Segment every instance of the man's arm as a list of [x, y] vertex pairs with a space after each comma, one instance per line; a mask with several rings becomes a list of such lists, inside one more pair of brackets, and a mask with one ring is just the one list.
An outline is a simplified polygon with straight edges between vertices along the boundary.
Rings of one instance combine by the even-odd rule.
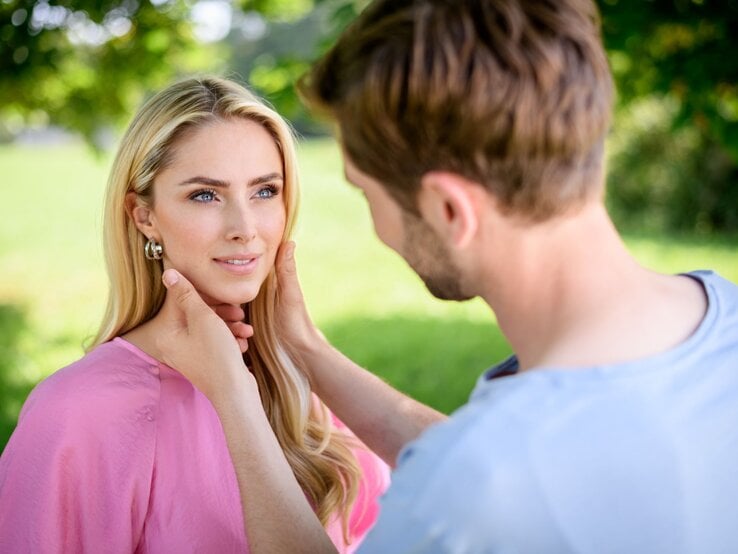
[[[334, 554], [336, 550], [298, 484], [264, 413], [256, 391], [251, 394], [238, 394], [236, 390], [214, 398], [213, 404], [220, 418], [238, 481], [250, 551], [256, 554], [261, 553]], [[247, 402], [242, 401], [245, 396], [252, 399]]]
[[211, 401], [221, 421], [239, 486], [245, 527], [251, 552], [256, 554], [282, 552], [313, 554], [336, 553], [335, 548], [308, 502], [296, 479], [272, 430], [262, 406], [256, 381], [244, 364], [239, 345], [228, 326], [204, 303], [190, 283], [175, 271], [169, 270], [163, 275], [168, 291], [163, 311], [167, 317], [167, 326], [156, 340], [167, 364], [177, 369]]
[[335, 415], [348, 426], [363, 443], [393, 468], [399, 452], [405, 444], [417, 438], [429, 426], [444, 420], [446, 416], [398, 391], [370, 372], [362, 368], [333, 347], [323, 337], [312, 344], [308, 350], [300, 350], [300, 360], [309, 370], [310, 381], [314, 391]]
[[281, 338], [307, 375], [314, 391], [335, 415], [341, 420], [373, 451], [390, 465], [394, 467], [398, 453], [404, 445], [418, 437], [428, 426], [446, 419], [445, 415], [401, 393], [370, 372], [362, 368], [331, 346], [313, 324], [307, 311], [297, 277], [294, 256], [294, 242], [282, 246], [277, 259], [277, 271], [279, 282], [278, 322]]

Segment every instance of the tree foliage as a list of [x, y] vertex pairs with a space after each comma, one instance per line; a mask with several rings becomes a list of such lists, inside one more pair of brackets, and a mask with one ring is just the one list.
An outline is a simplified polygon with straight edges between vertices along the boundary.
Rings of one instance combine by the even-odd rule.
[[[197, 0], [0, 0], [0, 129], [32, 123], [52, 123], [80, 132], [94, 141], [96, 132], [103, 126], [118, 124], [129, 115], [145, 94], [162, 86], [178, 75], [196, 72], [224, 72], [229, 55], [221, 48], [198, 43], [193, 34], [192, 10]], [[297, 73], [303, 69], [321, 42], [316, 38], [306, 48], [298, 34], [292, 42], [295, 51], [291, 53], [282, 48], [262, 58], [260, 63], [247, 65], [246, 79], [253, 73], [264, 83], [264, 88], [278, 107], [286, 106], [288, 112], [298, 114], [292, 84]], [[347, 0], [245, 0], [232, 4], [236, 15], [255, 13], [273, 22], [283, 33], [315, 8], [330, 5], [323, 29], [329, 36], [338, 32], [331, 25], [355, 14], [354, 3]], [[249, 49], [243, 42], [233, 41], [240, 48]], [[243, 60], [236, 52], [235, 59]]]
[[[0, 129], [28, 123], [54, 123], [80, 132], [93, 141], [99, 128], [118, 124], [129, 116], [144, 96], [181, 74], [203, 71], [230, 73], [248, 81], [304, 132], [317, 130], [297, 100], [293, 86], [296, 79], [368, 1], [364, 0], [233, 0], [233, 26], [227, 39], [218, 45], [200, 45], [193, 34], [192, 10], [199, 0], [0, 0]], [[642, 105], [668, 104], [669, 110], [661, 110], [657, 133], [632, 125], [626, 143], [622, 141], [612, 164], [623, 163], [628, 171], [614, 171], [610, 202], [620, 213], [634, 213], [638, 197], [648, 206], [654, 191], [672, 190], [671, 205], [683, 200], [696, 215], [690, 223], [690, 217], [655, 218], [677, 228], [738, 229], [738, 205], [714, 206], [716, 198], [734, 198], [738, 163], [738, 57], [732, 54], [738, 47], [738, 0], [597, 0], [602, 12], [604, 39], [618, 87], [618, 121]], [[262, 33], [248, 32], [248, 22], [262, 22]], [[661, 172], [656, 166], [666, 163], [683, 171]], [[652, 178], [668, 174], [671, 183], [653, 183]], [[709, 171], [700, 165], [720, 167], [720, 171]]]
[[678, 103], [679, 110], [674, 119], [676, 125], [694, 125], [725, 146], [733, 158], [738, 162], [738, 56], [733, 55], [738, 45], [738, 2], [734, 0], [651, 0], [639, 2], [635, 10], [633, 2], [622, 0], [601, 1], [605, 39], [618, 85], [621, 102], [627, 104], [642, 97], [657, 94], [673, 97]]
[[651, 96], [632, 103], [618, 114], [616, 129], [609, 140], [608, 203], [612, 214], [622, 229], [644, 231], [679, 230], [709, 234], [716, 231], [738, 231], [738, 167], [725, 148], [709, 134], [701, 131], [699, 127], [685, 124], [675, 126], [674, 119], [680, 108], [673, 99]]
[[738, 57], [732, 54], [738, 46], [738, 2], [734, 0], [649, 0], [635, 3], [625, 0], [600, 0], [604, 38], [617, 84], [619, 97], [609, 188], [609, 203], [622, 225], [629, 226], [635, 222], [646, 227], [710, 232], [719, 230], [738, 231]]
[[294, 86], [297, 80], [308, 68], [310, 63], [323, 51], [327, 49], [337, 36], [359, 12], [364, 3], [347, 0], [317, 1], [310, 10], [296, 18], [283, 18], [269, 22], [268, 31], [256, 38], [234, 29], [226, 40], [230, 54], [228, 65], [231, 71], [247, 80], [249, 84], [276, 106], [280, 112], [289, 119], [301, 134], [325, 133], [325, 126], [311, 118], [298, 98]]
[[92, 139], [101, 125], [114, 123], [129, 113], [131, 106], [139, 101], [143, 90], [161, 85], [188, 65], [187, 54], [192, 54], [193, 40], [190, 24], [186, 17], [187, 6], [180, 2], [168, 2], [157, 6], [148, 2], [140, 3], [135, 0], [63, 0], [52, 4], [46, 1], [18, 0], [5, 0], [0, 3], [0, 69], [2, 76], [0, 83], [0, 114], [6, 121], [49, 122], [79, 131]]

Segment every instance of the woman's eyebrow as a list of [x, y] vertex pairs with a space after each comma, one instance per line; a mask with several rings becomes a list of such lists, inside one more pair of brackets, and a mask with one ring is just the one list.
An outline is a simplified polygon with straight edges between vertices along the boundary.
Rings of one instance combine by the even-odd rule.
[[248, 186], [253, 186], [271, 182], [276, 180], [283, 181], [283, 177], [281, 173], [275, 172], [255, 178], [249, 181]]
[[193, 184], [202, 184], [214, 187], [219, 187], [226, 188], [230, 186], [229, 182], [202, 176], [196, 176], [187, 179], [179, 183], [180, 186], [184, 185]]
[[[179, 186], [191, 184], [203, 184], [208, 186], [226, 188], [230, 186], [230, 182], [203, 176], [194, 176], [179, 183]], [[276, 172], [257, 177], [252, 179], [248, 182], [248, 186], [254, 186], [270, 182], [277, 180], [282, 181], [284, 177], [279, 173]]]

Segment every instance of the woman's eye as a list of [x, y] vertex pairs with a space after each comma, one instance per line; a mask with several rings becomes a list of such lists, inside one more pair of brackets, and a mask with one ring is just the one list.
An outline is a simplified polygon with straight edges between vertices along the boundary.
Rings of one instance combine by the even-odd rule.
[[216, 199], [216, 195], [215, 191], [211, 190], [202, 190], [204, 191], [199, 191], [191, 195], [190, 199], [200, 202], [207, 203], [211, 202]]
[[274, 196], [278, 193], [278, 189], [274, 186], [267, 186], [257, 191], [257, 196], [260, 198], [270, 198]]

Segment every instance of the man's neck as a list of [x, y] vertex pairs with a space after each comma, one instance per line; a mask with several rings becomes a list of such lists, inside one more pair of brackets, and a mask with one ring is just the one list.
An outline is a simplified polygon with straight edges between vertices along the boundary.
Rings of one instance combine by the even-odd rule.
[[666, 351], [684, 341], [698, 326], [706, 309], [706, 298], [701, 286], [689, 278], [658, 274], [642, 267], [629, 254], [601, 204], [591, 204], [574, 214], [525, 228], [503, 230], [504, 258], [499, 251], [488, 252], [485, 260], [488, 279], [481, 295], [495, 312], [501, 328], [517, 353], [522, 370], [552, 366], [573, 368], [630, 361]]

